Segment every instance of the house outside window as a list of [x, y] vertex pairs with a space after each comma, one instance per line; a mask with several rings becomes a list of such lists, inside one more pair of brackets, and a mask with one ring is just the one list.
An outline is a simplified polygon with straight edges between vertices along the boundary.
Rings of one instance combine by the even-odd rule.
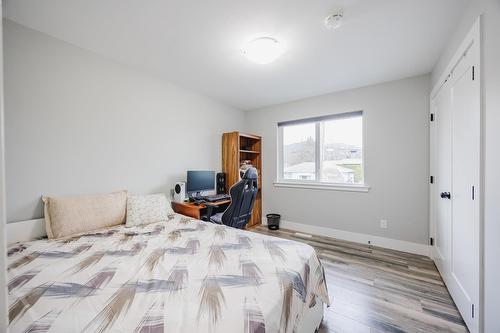
[[279, 139], [279, 181], [288, 182], [298, 182], [355, 185], [364, 185], [363, 146], [363, 111], [357, 111], [326, 116], [282, 122], [278, 123]]

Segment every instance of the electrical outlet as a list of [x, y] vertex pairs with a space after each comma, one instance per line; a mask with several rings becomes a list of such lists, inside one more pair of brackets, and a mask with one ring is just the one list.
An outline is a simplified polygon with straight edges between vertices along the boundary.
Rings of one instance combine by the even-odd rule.
[[380, 228], [385, 229], [387, 229], [387, 220], [385, 219], [381, 219], [380, 222]]

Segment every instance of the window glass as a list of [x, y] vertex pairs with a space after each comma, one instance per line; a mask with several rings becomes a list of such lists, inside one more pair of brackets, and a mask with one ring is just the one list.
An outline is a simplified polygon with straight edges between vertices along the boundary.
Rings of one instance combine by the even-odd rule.
[[356, 117], [331, 120], [322, 122], [320, 126], [322, 140], [321, 149], [321, 166], [320, 170], [321, 174], [320, 179], [325, 182], [334, 183], [363, 184], [362, 145], [362, 116]]
[[315, 123], [308, 123], [304, 124], [285, 126], [283, 129], [283, 175], [284, 179], [309, 180], [316, 180], [316, 142]]

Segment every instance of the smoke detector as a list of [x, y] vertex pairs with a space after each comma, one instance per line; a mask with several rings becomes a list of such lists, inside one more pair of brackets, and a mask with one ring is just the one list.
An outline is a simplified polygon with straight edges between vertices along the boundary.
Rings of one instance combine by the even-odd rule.
[[340, 11], [339, 11], [325, 18], [324, 25], [325, 23], [326, 28], [330, 30], [334, 30], [338, 28], [342, 25], [343, 19], [343, 13]]

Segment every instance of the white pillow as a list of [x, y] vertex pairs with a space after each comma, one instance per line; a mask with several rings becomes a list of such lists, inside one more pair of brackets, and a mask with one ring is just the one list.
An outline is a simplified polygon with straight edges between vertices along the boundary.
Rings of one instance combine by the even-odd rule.
[[165, 194], [153, 194], [151, 195], [129, 195], [127, 199], [127, 207], [126, 226], [129, 227], [168, 220], [168, 215], [173, 213], [170, 202]]

